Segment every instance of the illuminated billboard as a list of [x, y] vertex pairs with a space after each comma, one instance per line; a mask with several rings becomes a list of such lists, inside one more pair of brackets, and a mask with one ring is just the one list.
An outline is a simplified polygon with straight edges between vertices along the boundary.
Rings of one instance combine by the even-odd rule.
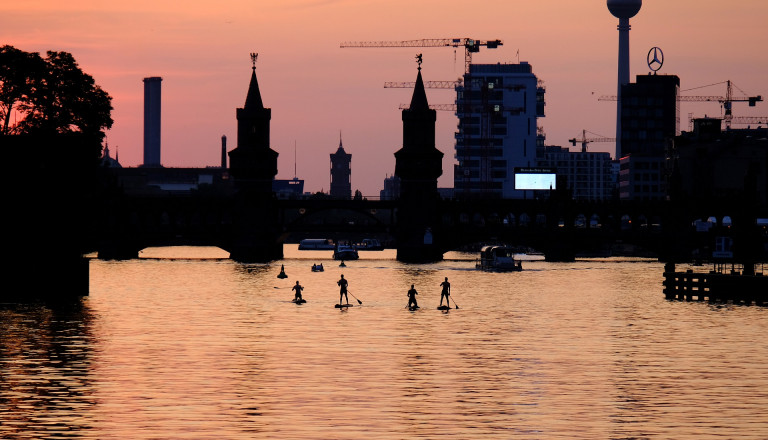
[[554, 169], [548, 168], [521, 168], [517, 167], [515, 170], [515, 190], [556, 190], [556, 173]]

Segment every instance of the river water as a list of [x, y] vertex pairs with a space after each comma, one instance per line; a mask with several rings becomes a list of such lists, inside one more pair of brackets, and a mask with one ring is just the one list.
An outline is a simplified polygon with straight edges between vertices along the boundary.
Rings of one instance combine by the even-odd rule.
[[[366, 252], [343, 268], [330, 258], [330, 251], [300, 251], [286, 244], [285, 259], [265, 265], [235, 264], [215, 249], [173, 248], [146, 250], [136, 261], [90, 261], [90, 296], [66, 305], [0, 305], [0, 438], [149, 439], [651, 439], [768, 439], [768, 308], [665, 301], [662, 291], [662, 264], [648, 259], [600, 259], [561, 263], [525, 260], [523, 273], [487, 273], [474, 270], [474, 254], [449, 253], [445, 262], [412, 266], [396, 262], [393, 251]], [[446, 312], [437, 310], [443, 278], [451, 281], [455, 308]], [[351, 309], [339, 310], [337, 281], [342, 272], [349, 281]], [[291, 286], [298, 280], [304, 286], [305, 305], [293, 305]], [[408, 311], [406, 292], [414, 284], [421, 310]], [[311, 264], [323, 262], [325, 272], [310, 272]], [[282, 264], [289, 278], [277, 279]]]

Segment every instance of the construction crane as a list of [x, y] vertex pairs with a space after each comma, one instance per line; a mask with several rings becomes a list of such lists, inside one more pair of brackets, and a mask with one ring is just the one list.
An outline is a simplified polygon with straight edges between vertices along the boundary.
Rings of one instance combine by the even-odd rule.
[[397, 41], [379, 41], [357, 42], [344, 42], [340, 44], [340, 48], [357, 47], [368, 48], [377, 47], [377, 48], [388, 47], [464, 47], [465, 51], [465, 73], [469, 73], [469, 68], [472, 58], [472, 53], [479, 52], [480, 48], [484, 46], [490, 49], [494, 49], [503, 44], [501, 40], [495, 40], [483, 41], [466, 38], [451, 38], [447, 39], [425, 39]]
[[[433, 110], [440, 111], [451, 111], [456, 112], [457, 108], [457, 104], [429, 104], [429, 108]], [[410, 104], [403, 103], [399, 105], [399, 110], [410, 109]]]
[[[447, 89], [454, 89], [462, 85], [464, 81], [458, 80], [454, 81], [424, 81], [424, 88]], [[416, 83], [414, 82], [384, 82], [384, 88], [414, 88]]]
[[[481, 112], [492, 113], [498, 113], [505, 112], [512, 115], [519, 115], [525, 110], [521, 107], [507, 107], [500, 105], [493, 105], [487, 106], [479, 105], [458, 105], [454, 103], [452, 104], [429, 104], [429, 108], [438, 111], [449, 111], [461, 113], [477, 113]], [[410, 108], [410, 104], [402, 103], [398, 106], [401, 110]]]
[[738, 117], [733, 117], [731, 122], [734, 124], [755, 125], [768, 124], [768, 116], [761, 116], [763, 117], [755, 116], [750, 117], [744, 116]]
[[[722, 104], [724, 111], [724, 115], [723, 119], [727, 127], [730, 127], [733, 119], [732, 110], [732, 103], [737, 102], [748, 102], [749, 107], [754, 107], [757, 102], [764, 101], [761, 95], [749, 97], [745, 95], [744, 97], [734, 97], [732, 88], [735, 87], [729, 79], [727, 81], [699, 87], [695, 89], [726, 83], [726, 96], [678, 96], [678, 101], [695, 102], [718, 102]], [[599, 101], [617, 101], [616, 95], [603, 95], [598, 98]]]
[[615, 142], [615, 138], [604, 137], [598, 134], [590, 132], [589, 133], [599, 137], [587, 138], [586, 135], [588, 131], [583, 129], [582, 133], [582, 137], [580, 139], [574, 138], [568, 140], [572, 143], [572, 145], [576, 146], [577, 142], [581, 143], [582, 147], [581, 152], [587, 152], [587, 144], [593, 142]]

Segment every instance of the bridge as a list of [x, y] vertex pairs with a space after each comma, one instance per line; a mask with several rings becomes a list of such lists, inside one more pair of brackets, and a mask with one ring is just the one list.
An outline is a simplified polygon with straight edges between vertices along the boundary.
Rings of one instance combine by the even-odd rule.
[[[694, 208], [666, 201], [582, 202], [558, 198], [554, 196], [543, 200], [441, 200], [435, 206], [434, 219], [430, 231], [440, 254], [478, 243], [504, 243], [535, 249], [552, 261], [571, 261], [579, 254], [608, 255], [617, 249], [637, 249], [645, 255], [680, 261], [690, 259], [695, 249], [712, 249], [715, 235], [732, 236], [735, 232], [730, 223], [740, 221], [741, 210], [737, 205]], [[176, 194], [131, 196], [112, 195], [91, 228], [97, 232], [91, 248], [103, 259], [134, 259], [146, 247], [183, 245], [219, 247], [228, 252], [235, 251], [240, 238], [237, 226], [240, 209], [237, 199], [230, 194], [192, 193], [183, 196]], [[305, 238], [329, 238], [354, 241], [369, 237], [380, 237], [398, 247], [397, 239], [403, 228], [399, 216], [400, 200], [344, 200], [327, 198], [311, 199], [272, 200], [272, 238], [276, 247]], [[696, 230], [695, 220], [715, 219], [707, 231]]]
[[[392, 239], [392, 246], [399, 247], [409, 225], [402, 222], [404, 200], [338, 200], [332, 199], [278, 200], [271, 194], [261, 203], [239, 195], [233, 187], [219, 191], [198, 191], [183, 195], [176, 194], [134, 195], [122, 192], [112, 170], [89, 168], [84, 157], [71, 154], [83, 140], [58, 137], [52, 140], [3, 139], [9, 150], [21, 152], [11, 162], [24, 163], [21, 145], [33, 145], [51, 163], [35, 162], [19, 170], [17, 181], [27, 184], [10, 194], [7, 205], [12, 208], [7, 251], [12, 257], [7, 273], [25, 285], [22, 296], [34, 291], [36, 296], [82, 295], [88, 293], [88, 261], [82, 256], [95, 251], [100, 259], [134, 258], [146, 247], [176, 245], [215, 246], [231, 252], [236, 261], [267, 261], [280, 258], [282, 254], [266, 254], [254, 259], [238, 256], [238, 247], [252, 238], [243, 233], [255, 228], [265, 229], [272, 249], [282, 249], [282, 244], [305, 236], [353, 239], [378, 234]], [[544, 253], [549, 260], [569, 261], [581, 253], [601, 255], [618, 246], [635, 246], [663, 261], [691, 261], [696, 250], [713, 250], [716, 236], [733, 238], [735, 258], [740, 254], [765, 262], [766, 228], [755, 223], [756, 218], [768, 218], [765, 206], [753, 206], [740, 199], [722, 201], [591, 202], [574, 202], [565, 194], [554, 193], [546, 200], [439, 200], [430, 206], [431, 226], [437, 255], [469, 244], [499, 242], [529, 247]], [[265, 207], [266, 217], [248, 224], [245, 206]], [[712, 226], [698, 231], [693, 222], [713, 218]], [[416, 230], [417, 242], [423, 239], [423, 230]]]
[[[220, 186], [187, 193], [131, 193], [123, 190], [115, 171], [98, 167], [102, 137], [84, 134], [0, 137], [12, 168], [9, 182], [21, 184], [9, 197], [12, 236], [7, 251], [14, 256], [8, 268], [13, 277], [27, 288], [20, 296], [68, 297], [88, 294], [88, 262], [83, 255], [94, 251], [103, 259], [135, 258], [146, 247], [176, 245], [216, 246], [228, 251], [233, 260], [244, 262], [267, 262], [283, 258], [283, 243], [304, 235], [353, 239], [374, 234], [390, 236], [400, 261], [414, 263], [439, 261], [444, 252], [474, 243], [501, 242], [534, 248], [553, 261], [572, 261], [579, 252], [604, 253], [616, 244], [635, 245], [667, 261], [690, 260], [694, 250], [711, 248], [716, 235], [734, 239], [734, 257], [747, 264], [765, 256], [766, 229], [755, 222], [756, 218], [768, 218], [765, 203], [754, 205], [755, 196], [746, 190], [743, 197], [717, 201], [672, 197], [670, 201], [644, 202], [575, 202], [565, 190], [555, 190], [544, 200], [471, 199], [467, 200], [440, 200], [436, 181], [442, 173], [442, 153], [435, 148], [435, 111], [428, 106], [420, 66], [410, 107], [403, 110], [403, 147], [395, 153], [395, 175], [401, 179], [401, 197], [393, 201], [319, 199], [315, 200], [278, 200], [272, 190], [272, 181], [277, 174], [277, 152], [269, 148], [271, 109], [263, 107], [254, 66], [244, 108], [237, 108], [238, 146], [229, 152], [228, 180]], [[715, 218], [705, 233], [694, 230], [694, 220]], [[48, 261], [43, 271], [33, 262]], [[755, 172], [745, 181], [757, 182]]]

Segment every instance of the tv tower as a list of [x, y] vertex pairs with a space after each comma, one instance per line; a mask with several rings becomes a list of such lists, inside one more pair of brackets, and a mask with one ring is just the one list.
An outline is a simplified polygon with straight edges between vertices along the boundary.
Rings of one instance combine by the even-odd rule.
[[621, 91], [622, 85], [629, 83], [630, 76], [629, 49], [629, 34], [630, 28], [629, 19], [638, 13], [642, 5], [642, 0], [607, 0], [607, 6], [612, 15], [620, 19], [618, 27], [619, 35], [618, 74], [616, 142], [616, 151], [615, 160], [621, 159]]

